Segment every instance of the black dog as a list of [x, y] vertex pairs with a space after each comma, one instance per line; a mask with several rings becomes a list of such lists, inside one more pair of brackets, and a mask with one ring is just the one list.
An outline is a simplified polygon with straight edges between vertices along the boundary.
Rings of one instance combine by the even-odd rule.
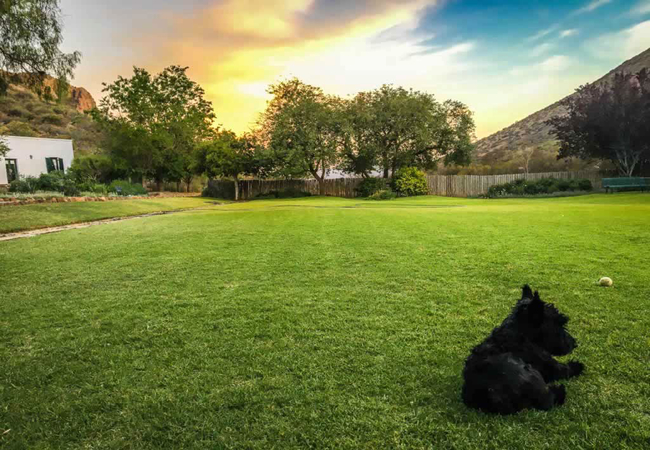
[[560, 313], [552, 304], [543, 302], [540, 298], [538, 292], [533, 293], [527, 284], [523, 289], [522, 297], [511, 313], [499, 327], [495, 328], [485, 341], [475, 347], [468, 358], [463, 372], [464, 382], [462, 393], [463, 402], [468, 406], [487, 412], [503, 414], [512, 414], [527, 408], [549, 410], [555, 405], [563, 405], [566, 395], [565, 386], [547, 384], [558, 380], [578, 376], [583, 370], [583, 364], [575, 361], [563, 365], [554, 359], [553, 355], [560, 356], [569, 354], [576, 346], [576, 340], [564, 329], [569, 319]]

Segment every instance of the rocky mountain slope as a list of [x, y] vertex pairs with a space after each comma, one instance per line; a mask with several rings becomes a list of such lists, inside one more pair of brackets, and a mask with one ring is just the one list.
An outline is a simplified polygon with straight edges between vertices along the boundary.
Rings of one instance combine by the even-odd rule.
[[43, 87], [48, 89], [48, 95], [38, 96], [22, 82], [22, 76], [18, 75], [13, 77], [6, 96], [0, 96], [0, 134], [20, 136], [59, 138], [73, 139], [76, 154], [85, 154], [93, 152], [97, 147], [100, 137], [99, 131], [97, 127], [85, 112], [95, 107], [95, 101], [90, 93], [85, 89], [81, 87], [70, 86], [64, 99], [57, 98], [54, 79], [48, 77], [44, 81]]
[[[517, 151], [527, 146], [550, 145], [553, 138], [549, 133], [550, 129], [545, 123], [548, 119], [566, 113], [559, 101], [549, 106], [498, 132], [478, 141], [476, 145], [476, 160], [482, 164], [492, 164], [510, 160]], [[650, 48], [622, 64], [595, 82], [600, 83], [612, 79], [616, 73], [625, 71], [635, 73], [644, 68], [650, 68]]]

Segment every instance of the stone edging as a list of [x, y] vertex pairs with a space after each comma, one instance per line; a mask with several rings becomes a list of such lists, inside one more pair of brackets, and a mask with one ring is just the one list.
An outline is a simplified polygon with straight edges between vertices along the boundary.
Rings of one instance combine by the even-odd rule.
[[13, 198], [0, 199], [0, 206], [15, 206], [36, 204], [49, 203], [87, 202], [101, 202], [122, 200], [145, 199], [171, 198], [174, 197], [189, 197], [198, 196], [201, 194], [183, 194], [179, 195], [176, 193], [171, 194], [163, 193], [161, 194], [155, 193], [148, 196], [115, 196], [93, 197], [53, 197], [27, 198], [23, 199]]

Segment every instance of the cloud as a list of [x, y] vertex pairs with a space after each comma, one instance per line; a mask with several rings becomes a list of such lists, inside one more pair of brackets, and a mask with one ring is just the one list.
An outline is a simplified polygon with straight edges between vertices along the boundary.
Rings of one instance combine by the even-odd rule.
[[606, 59], [610, 58], [625, 59], [631, 58], [648, 49], [650, 45], [650, 19], [619, 32], [605, 34], [586, 44], [587, 47], [591, 53], [600, 58]]
[[539, 32], [532, 36], [526, 39], [526, 41], [531, 42], [537, 41], [538, 40], [554, 32], [558, 29], [557, 25], [544, 29], [539, 31]]
[[536, 46], [530, 51], [530, 55], [534, 57], [538, 57], [548, 52], [555, 47], [555, 45], [550, 43], [543, 43]]
[[539, 64], [538, 66], [542, 71], [547, 72], [559, 72], [565, 70], [570, 66], [572, 62], [570, 58], [564, 55], [557, 55], [550, 57]]
[[630, 11], [630, 15], [637, 16], [637, 15], [641, 15], [650, 14], [650, 0], [642, 0], [638, 2], [638, 4]]
[[560, 33], [560, 38], [565, 38], [577, 35], [579, 32], [579, 30], [577, 29], [565, 29], [567, 30], [562, 30]]
[[587, 4], [583, 7], [575, 11], [575, 14], [579, 14], [590, 13], [603, 6], [608, 4], [612, 2], [614, 0], [592, 0], [591, 2]]
[[449, 47], [433, 47], [433, 34], [423, 35], [416, 31], [424, 7], [431, 8], [431, 0], [296, 0], [273, 2], [266, 0], [210, 0], [208, 6], [181, 14], [177, 11], [168, 11], [165, 25], [160, 33], [143, 37], [141, 42], [146, 46], [151, 62], [144, 66], [160, 68], [170, 64], [190, 65], [189, 75], [204, 87], [208, 99], [213, 101], [218, 121], [238, 132], [251, 127], [268, 100], [266, 87], [280, 79], [296, 76], [308, 83], [320, 86], [328, 93], [344, 95], [390, 83], [419, 87], [426, 81], [443, 80], [446, 75], [467, 69], [466, 54], [474, 49], [473, 42], [462, 42]]

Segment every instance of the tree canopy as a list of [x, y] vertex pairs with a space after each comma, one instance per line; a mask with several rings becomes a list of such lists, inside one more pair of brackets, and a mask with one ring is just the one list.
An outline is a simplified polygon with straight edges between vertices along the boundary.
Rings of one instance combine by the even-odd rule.
[[204, 99], [204, 91], [198, 84], [189, 79], [186, 73], [188, 67], [170, 66], [154, 77], [144, 69], [135, 67], [132, 78], [119, 77], [113, 84], [104, 84], [105, 95], [97, 109], [92, 112], [93, 116], [106, 132], [106, 147], [110, 154], [134, 175], [152, 178], [158, 182], [183, 180], [189, 185], [194, 173], [192, 166], [192, 154], [197, 145], [214, 134], [213, 123], [215, 117], [211, 103]]
[[0, 0], [0, 95], [5, 94], [9, 84], [10, 73], [24, 73], [29, 79], [30, 84], [39, 92], [44, 76], [49, 73], [60, 79], [59, 87], [65, 85], [65, 80], [72, 77], [74, 69], [79, 62], [81, 57], [80, 52], [64, 53], [59, 48], [62, 42], [62, 35], [61, 14], [58, 4], [58, 0]]
[[645, 69], [635, 75], [624, 73], [616, 74], [612, 81], [598, 85], [590, 84], [580, 87], [574, 95], [564, 100], [563, 105], [568, 111], [566, 115], [553, 118], [547, 122], [552, 128], [552, 132], [561, 144], [557, 159], [571, 158], [608, 160], [613, 162], [621, 175], [632, 176], [642, 163], [650, 159], [650, 73]]
[[425, 170], [434, 168], [441, 159], [447, 164], [464, 164], [469, 162], [473, 147], [471, 143], [475, 127], [471, 111], [462, 103], [455, 101], [437, 102], [433, 95], [389, 85], [385, 85], [376, 90], [357, 94], [353, 99], [346, 101], [343, 117], [343, 129], [342, 147], [345, 158], [341, 166], [344, 170], [366, 176], [375, 168], [381, 168], [385, 177], [395, 173], [402, 167], [415, 166]]
[[297, 79], [293, 79], [269, 86], [268, 92], [273, 96], [260, 120], [261, 133], [274, 163], [273, 173], [283, 177], [300, 177], [310, 174], [317, 180], [322, 191], [324, 180], [328, 171], [334, 166], [337, 160], [337, 134], [338, 125], [335, 114], [337, 99], [324, 94], [320, 88], [306, 84]]
[[196, 148], [192, 166], [195, 173], [205, 175], [210, 179], [218, 177], [230, 178], [234, 182], [235, 192], [235, 200], [239, 200], [239, 177], [259, 174], [261, 167], [259, 155], [256, 151], [255, 137], [250, 134], [245, 134], [239, 137], [233, 132], [228, 130], [218, 132], [215, 137], [202, 143]]

